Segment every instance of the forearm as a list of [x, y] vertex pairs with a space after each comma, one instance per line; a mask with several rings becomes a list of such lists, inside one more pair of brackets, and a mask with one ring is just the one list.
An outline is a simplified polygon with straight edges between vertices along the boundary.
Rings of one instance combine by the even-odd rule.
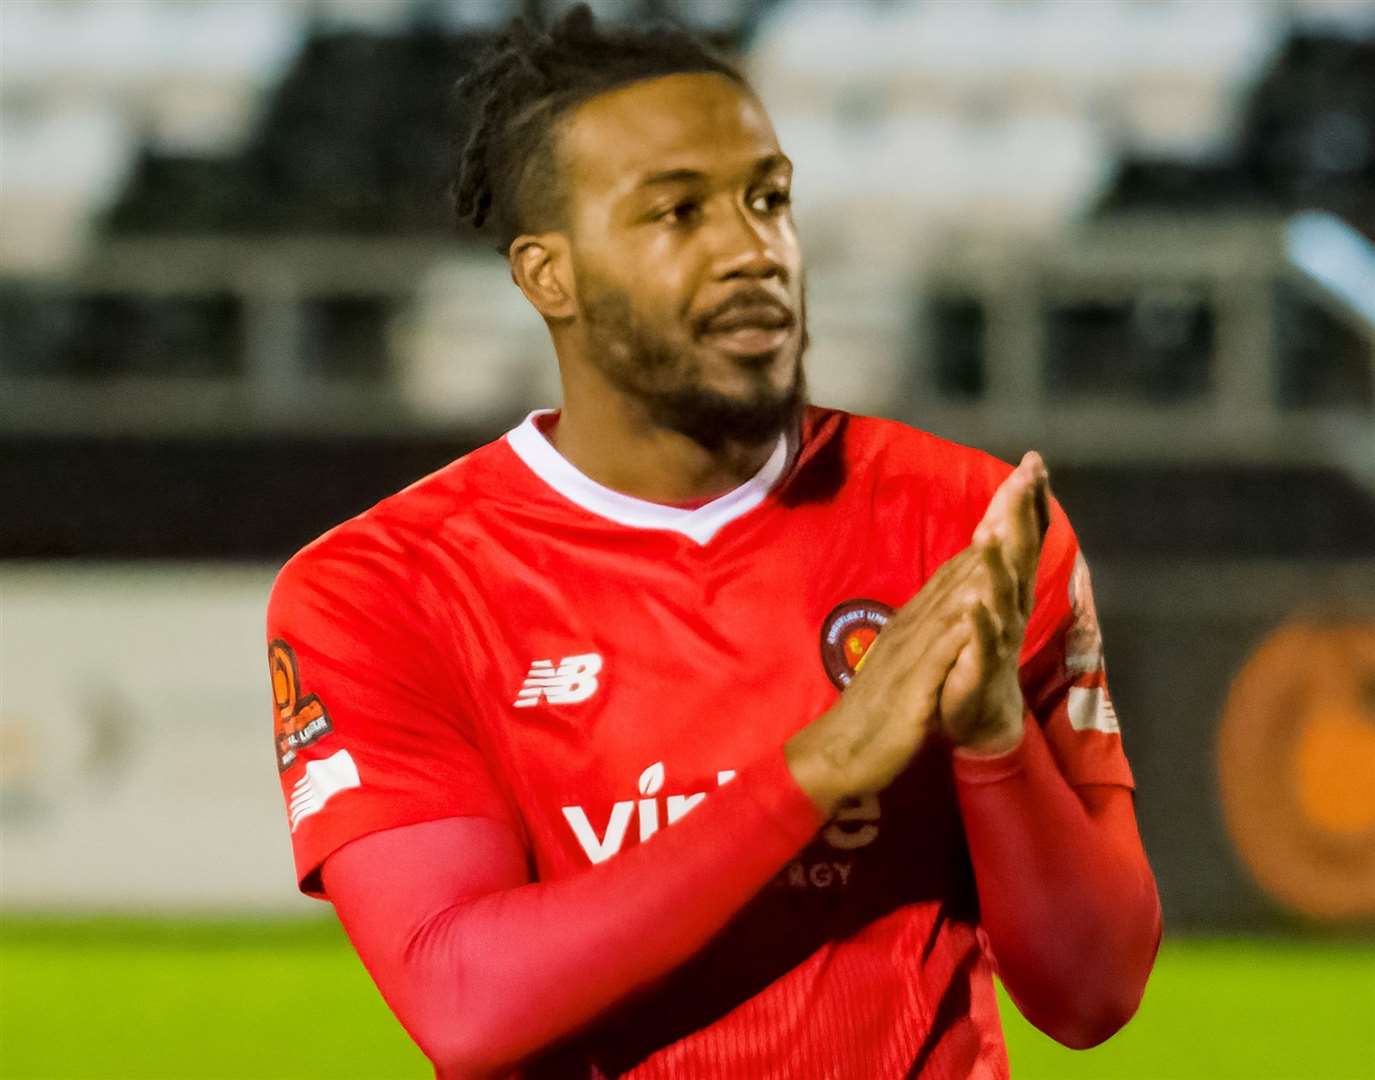
[[1161, 914], [1155, 882], [1137, 835], [1128, 789], [1112, 789], [1102, 813], [1092, 814], [1055, 765], [1038, 722], [1027, 716], [1025, 736], [1017, 748], [1000, 757], [976, 758], [955, 754], [957, 790], [978, 889], [982, 922], [1006, 988], [1030, 1022], [1065, 1045], [1082, 1048], [1104, 1041], [1130, 1019], [1140, 1001], [1161, 936]]
[[326, 863], [325, 882], [351, 938], [393, 1010], [446, 1078], [496, 1075], [565, 1036], [692, 956], [804, 845], [821, 823], [816, 810], [790, 777], [781, 753], [742, 772], [679, 822], [611, 859], [565, 879], [505, 888], [443, 906], [407, 930], [397, 927], [389, 905], [379, 903], [376, 884], [382, 869], [364, 850]]

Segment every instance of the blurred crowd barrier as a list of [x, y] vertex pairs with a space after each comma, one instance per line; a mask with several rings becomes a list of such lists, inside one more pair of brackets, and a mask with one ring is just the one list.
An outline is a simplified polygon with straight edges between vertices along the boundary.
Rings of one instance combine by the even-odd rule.
[[26, 911], [227, 912], [308, 908], [295, 890], [284, 808], [273, 760], [271, 705], [263, 636], [264, 600], [274, 571], [269, 567], [211, 568], [174, 564], [122, 568], [0, 565], [0, 593], [4, 598], [4, 646], [0, 656], [0, 830], [3, 834], [3, 907]]
[[[0, 905], [11, 911], [272, 912], [306, 908], [294, 889], [285, 807], [273, 762], [271, 705], [262, 612], [274, 567], [152, 563], [132, 565], [13, 564], [0, 568], [6, 642], [0, 658], [0, 829], [4, 837], [4, 883]], [[1210, 561], [1195, 558], [1168, 562], [1116, 559], [1097, 563], [1095, 580], [1114, 697], [1138, 785], [1137, 813], [1160, 883], [1167, 922], [1176, 929], [1359, 924], [1375, 916], [1375, 733], [1375, 559]]]

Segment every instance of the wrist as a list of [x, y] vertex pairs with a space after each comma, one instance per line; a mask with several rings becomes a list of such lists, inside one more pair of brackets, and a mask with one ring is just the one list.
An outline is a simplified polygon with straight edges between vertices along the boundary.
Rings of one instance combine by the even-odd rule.
[[968, 739], [956, 744], [956, 751], [962, 755], [973, 757], [995, 757], [1009, 753], [1017, 748], [1023, 740], [1025, 729], [1025, 707], [1019, 696], [1015, 709], [1010, 703], [996, 714], [989, 722], [982, 725]]
[[831, 818], [847, 794], [838, 779], [838, 770], [808, 728], [804, 729], [785, 743], [784, 750], [787, 766], [796, 784], [809, 798], [824, 821]]

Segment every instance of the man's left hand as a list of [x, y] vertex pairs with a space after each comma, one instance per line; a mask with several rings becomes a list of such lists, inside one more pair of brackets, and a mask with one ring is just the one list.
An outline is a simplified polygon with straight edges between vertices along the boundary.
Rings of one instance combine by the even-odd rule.
[[972, 539], [988, 567], [988, 587], [981, 594], [974, 614], [975, 636], [960, 654], [942, 690], [939, 709], [941, 729], [955, 745], [976, 753], [997, 754], [1014, 748], [1022, 738], [1024, 704], [1018, 679], [1018, 663], [1027, 621], [1031, 613], [1037, 567], [1048, 521], [1049, 487], [1045, 466], [1038, 453], [1028, 452], [995, 493]]

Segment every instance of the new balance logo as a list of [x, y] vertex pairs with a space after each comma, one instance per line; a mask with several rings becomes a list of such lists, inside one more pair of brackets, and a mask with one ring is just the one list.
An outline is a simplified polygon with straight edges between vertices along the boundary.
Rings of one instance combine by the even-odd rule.
[[591, 697], [599, 687], [597, 676], [602, 668], [603, 661], [599, 654], [590, 653], [564, 657], [556, 668], [551, 659], [535, 660], [514, 703], [515, 707], [533, 707], [543, 698], [552, 704], [571, 704], [581, 702]]
[[289, 805], [290, 828], [293, 834], [302, 820], [320, 811], [332, 797], [342, 791], [360, 787], [361, 781], [356, 765], [347, 750], [341, 750], [326, 759], [307, 762], [304, 775], [294, 784]]
[[1105, 687], [1070, 687], [1067, 698], [1067, 710], [1072, 728], [1077, 731], [1094, 730], [1109, 734], [1120, 733], [1120, 724], [1112, 702]]

